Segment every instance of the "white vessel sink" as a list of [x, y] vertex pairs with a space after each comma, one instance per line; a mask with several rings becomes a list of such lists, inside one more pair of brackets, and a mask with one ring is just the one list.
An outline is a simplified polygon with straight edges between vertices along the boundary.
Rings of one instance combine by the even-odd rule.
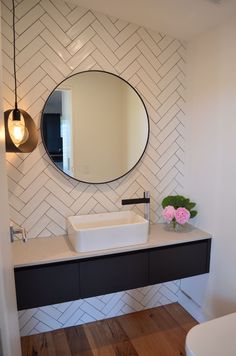
[[121, 212], [116, 212], [97, 214], [93, 214], [77, 216], [72, 216], [67, 218], [68, 236], [71, 243], [77, 252], [84, 252], [104, 249], [108, 249], [125, 246], [145, 243], [148, 239], [148, 221], [132, 211], [125, 211]]

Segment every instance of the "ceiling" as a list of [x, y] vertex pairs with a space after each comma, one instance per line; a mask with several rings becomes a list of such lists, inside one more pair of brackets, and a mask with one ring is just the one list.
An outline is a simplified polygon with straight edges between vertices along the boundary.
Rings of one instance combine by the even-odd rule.
[[230, 17], [236, 14], [236, 0], [71, 0], [72, 2], [84, 7], [92, 9], [103, 13], [112, 16], [140, 25], [158, 32], [162, 32], [179, 39], [188, 40], [201, 33], [217, 25], [226, 21]]

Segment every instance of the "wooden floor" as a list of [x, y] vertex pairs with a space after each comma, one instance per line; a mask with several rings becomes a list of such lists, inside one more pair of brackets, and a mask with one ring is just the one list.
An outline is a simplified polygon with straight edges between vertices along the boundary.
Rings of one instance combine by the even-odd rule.
[[184, 347], [186, 334], [197, 323], [178, 303], [174, 303], [168, 305], [105, 320], [82, 325], [30, 336], [22, 337], [22, 355], [25, 356], [138, 356], [175, 356], [185, 355]]

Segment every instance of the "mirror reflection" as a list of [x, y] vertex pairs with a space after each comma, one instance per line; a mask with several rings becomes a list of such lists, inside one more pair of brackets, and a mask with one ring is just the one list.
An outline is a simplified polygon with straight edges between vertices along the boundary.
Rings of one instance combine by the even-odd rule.
[[89, 71], [79, 73], [68, 78], [59, 84], [48, 98], [43, 110], [41, 128], [44, 145], [49, 156], [57, 167], [65, 173], [78, 180], [88, 183], [103, 183], [115, 180], [129, 172], [138, 162], [144, 153], [149, 138], [149, 122], [146, 109], [141, 98], [134, 88], [121, 78], [113, 74], [100, 71]]

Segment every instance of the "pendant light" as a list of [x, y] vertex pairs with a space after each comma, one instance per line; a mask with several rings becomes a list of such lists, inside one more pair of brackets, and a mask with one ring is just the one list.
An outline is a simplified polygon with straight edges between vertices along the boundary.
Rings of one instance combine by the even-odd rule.
[[15, 29], [15, 5], [14, 0], [12, 0], [13, 10], [13, 56], [14, 78], [14, 86], [15, 104], [14, 109], [11, 109], [4, 112], [5, 133], [6, 143], [6, 152], [18, 152], [27, 153], [33, 151], [37, 145], [38, 141], [38, 137], [37, 130], [35, 124], [33, 120], [28, 113], [23, 110], [18, 108], [17, 101], [17, 90], [16, 67], [16, 53], [15, 36], [16, 38]]

